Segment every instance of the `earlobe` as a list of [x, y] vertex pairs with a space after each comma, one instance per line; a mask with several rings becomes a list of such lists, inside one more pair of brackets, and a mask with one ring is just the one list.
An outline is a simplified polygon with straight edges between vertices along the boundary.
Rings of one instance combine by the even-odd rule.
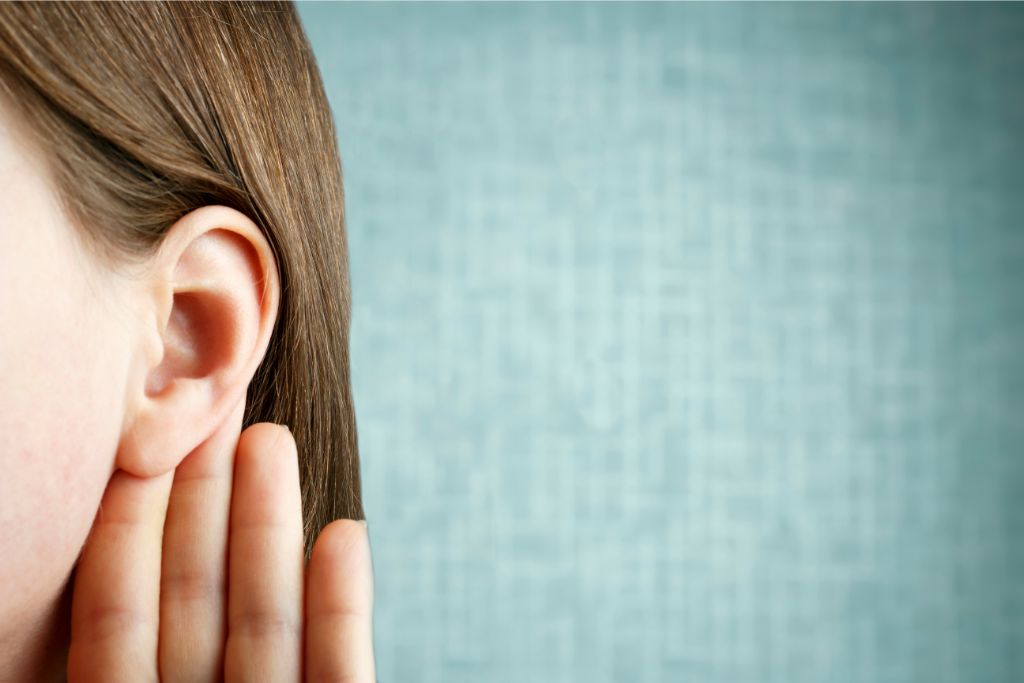
[[176, 467], [189, 453], [215, 433], [241, 399], [265, 354], [277, 315], [280, 281], [272, 249], [259, 228], [246, 215], [225, 206], [205, 206], [184, 216], [171, 227], [139, 286], [145, 325], [138, 372], [130, 382], [124, 428], [115, 466], [139, 477], [156, 476]]

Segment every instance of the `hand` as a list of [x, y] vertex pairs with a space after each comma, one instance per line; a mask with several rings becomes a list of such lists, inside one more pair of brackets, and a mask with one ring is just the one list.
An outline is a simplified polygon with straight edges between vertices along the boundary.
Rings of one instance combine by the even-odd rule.
[[[287, 682], [324, 681], [371, 683], [375, 680], [372, 638], [372, 566], [365, 524], [350, 520], [336, 520], [321, 532], [307, 566], [304, 560], [298, 463], [294, 439], [286, 428], [269, 423], [251, 425], [234, 440], [228, 428], [212, 437], [190, 454], [173, 473], [143, 480], [118, 470], [111, 479], [77, 569], [73, 595], [68, 674], [70, 683], [163, 681]], [[233, 424], [241, 425], [241, 404], [236, 410]]]

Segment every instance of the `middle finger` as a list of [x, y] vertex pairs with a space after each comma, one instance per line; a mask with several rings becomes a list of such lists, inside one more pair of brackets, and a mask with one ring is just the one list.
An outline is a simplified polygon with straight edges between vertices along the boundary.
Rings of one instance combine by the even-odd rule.
[[290, 432], [279, 424], [259, 423], [249, 427], [240, 437], [236, 458], [230, 523], [228, 632], [225, 669], [227, 683], [239, 683], [258, 680], [298, 683], [302, 674], [302, 651], [304, 568], [301, 497], [296, 446]]

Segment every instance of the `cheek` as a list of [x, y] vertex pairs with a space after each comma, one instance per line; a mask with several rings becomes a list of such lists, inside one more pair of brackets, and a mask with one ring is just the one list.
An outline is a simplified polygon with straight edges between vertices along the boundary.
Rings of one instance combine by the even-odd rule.
[[88, 321], [82, 310], [55, 296], [35, 311], [46, 310], [43, 316], [23, 309], [17, 327], [7, 329], [0, 341], [0, 579], [0, 624], [14, 624], [19, 617], [31, 617], [59, 594], [85, 540], [111, 472], [120, 432], [124, 375], [115, 359], [120, 350], [105, 344], [104, 325], [95, 319]]
[[104, 435], [98, 425], [90, 423], [83, 405], [72, 403], [54, 408], [52, 396], [48, 402], [44, 396], [30, 396], [24, 405], [26, 409], [39, 404], [35, 399], [42, 398], [43, 403], [30, 424], [21, 419], [15, 430], [0, 426], [7, 436], [0, 440], [0, 450], [5, 454], [0, 470], [0, 554], [0, 605], [11, 605], [11, 601], [52, 597], [67, 575], [87, 534], [109, 475], [108, 463], [117, 444]]

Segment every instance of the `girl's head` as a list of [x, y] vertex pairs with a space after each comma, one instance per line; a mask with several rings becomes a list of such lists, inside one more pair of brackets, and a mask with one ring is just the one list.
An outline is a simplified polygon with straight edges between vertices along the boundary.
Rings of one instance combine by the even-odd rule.
[[307, 548], [327, 521], [338, 517], [362, 518], [356, 432], [348, 362], [350, 299], [340, 164], [332, 120], [317, 68], [294, 9], [290, 4], [92, 3], [0, 4], [0, 625], [39, 611], [59, 593], [84, 542], [106, 484], [115, 468], [146, 477], [173, 469], [194, 448], [236, 418], [235, 408], [245, 399], [240, 428], [261, 421], [287, 424], [293, 432], [300, 456]]

